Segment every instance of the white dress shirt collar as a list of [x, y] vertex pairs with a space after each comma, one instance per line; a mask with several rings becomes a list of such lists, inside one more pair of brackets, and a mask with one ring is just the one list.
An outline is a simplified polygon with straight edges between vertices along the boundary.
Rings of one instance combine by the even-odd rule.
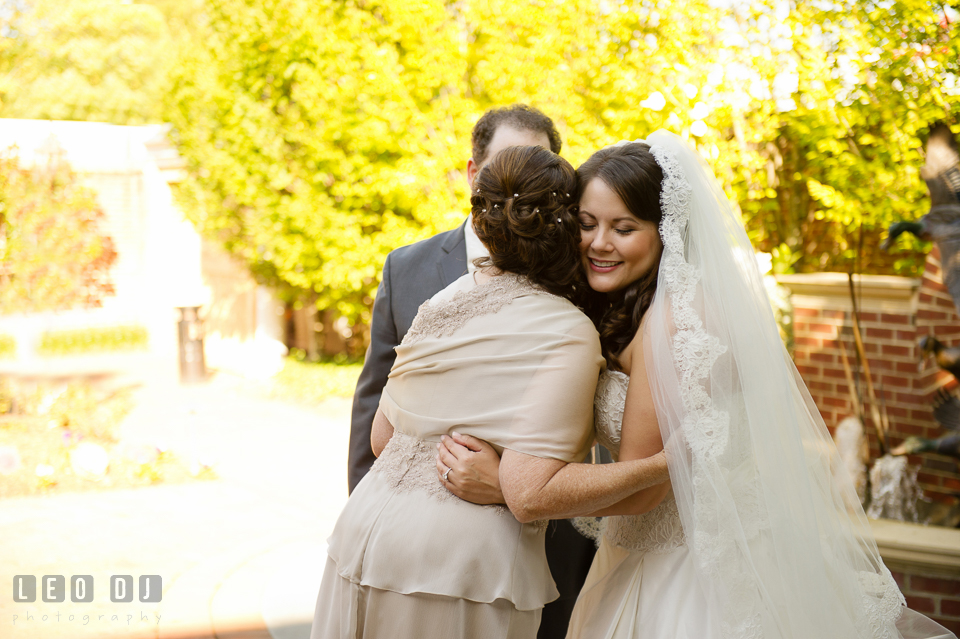
[[472, 213], [468, 218], [464, 229], [466, 253], [468, 273], [473, 274], [477, 268], [474, 264], [474, 260], [480, 258], [488, 256], [489, 252], [479, 239], [473, 227]]

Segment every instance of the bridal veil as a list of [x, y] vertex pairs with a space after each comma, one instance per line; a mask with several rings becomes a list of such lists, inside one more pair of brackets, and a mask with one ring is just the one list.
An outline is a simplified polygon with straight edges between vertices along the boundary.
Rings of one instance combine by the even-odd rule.
[[835, 478], [837, 451], [815, 405], [781, 341], [751, 245], [739, 218], [707, 166], [687, 143], [669, 132], [657, 131], [645, 140], [663, 170], [661, 237], [664, 245], [656, 294], [644, 325], [645, 358], [680, 515], [701, 583], [721, 619], [721, 634], [732, 639], [800, 639], [853, 638], [888, 639], [954, 636], [937, 624], [905, 608], [905, 600], [882, 561], [864, 513], [849, 478]]

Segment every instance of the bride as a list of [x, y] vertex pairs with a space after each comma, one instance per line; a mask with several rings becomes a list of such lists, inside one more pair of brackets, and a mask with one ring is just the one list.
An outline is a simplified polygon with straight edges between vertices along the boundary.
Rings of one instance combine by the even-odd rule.
[[[950, 632], [908, 608], [879, 552], [849, 479], [831, 476], [837, 453], [817, 409], [781, 343], [749, 241], [735, 212], [700, 157], [678, 137], [658, 130], [644, 143], [622, 143], [595, 153], [581, 168], [581, 249], [590, 287], [604, 296], [593, 313], [609, 365], [597, 388], [595, 411], [598, 438], [621, 462], [666, 450], [671, 488], [649, 488], [651, 510], [643, 515], [606, 517], [594, 531], [600, 547], [572, 616], [567, 638], [688, 638], [763, 639], [955, 637]], [[445, 487], [468, 500], [478, 483], [497, 483], [488, 469], [492, 455], [480, 441], [463, 437], [443, 440], [437, 469], [451, 468]]]

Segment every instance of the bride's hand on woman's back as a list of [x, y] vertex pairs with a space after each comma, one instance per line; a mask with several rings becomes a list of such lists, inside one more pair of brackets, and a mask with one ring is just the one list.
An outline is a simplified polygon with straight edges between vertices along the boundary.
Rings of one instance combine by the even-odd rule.
[[504, 504], [505, 500], [500, 487], [499, 474], [500, 457], [492, 445], [484, 441], [468, 435], [453, 433], [451, 437], [443, 437], [438, 445], [437, 468], [441, 483], [453, 494], [467, 501], [480, 505], [493, 504]]

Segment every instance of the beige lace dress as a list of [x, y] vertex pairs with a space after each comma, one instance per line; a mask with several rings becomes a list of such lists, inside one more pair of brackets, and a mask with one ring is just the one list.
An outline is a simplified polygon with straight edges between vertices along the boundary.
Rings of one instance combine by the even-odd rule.
[[381, 409], [396, 429], [391, 441], [349, 499], [328, 542], [328, 559], [317, 603], [311, 638], [320, 639], [388, 638], [392, 639], [535, 638], [543, 605], [558, 596], [544, 554], [544, 525], [519, 523], [506, 508], [474, 505], [457, 498], [440, 486], [435, 467], [436, 444], [441, 435], [457, 431], [489, 441], [500, 451], [506, 448], [537, 456], [572, 462], [584, 460], [593, 439], [593, 398], [602, 361], [597, 333], [590, 321], [567, 300], [542, 292], [522, 278], [507, 273], [478, 286], [468, 274], [424, 304], [400, 347], [381, 401]]

